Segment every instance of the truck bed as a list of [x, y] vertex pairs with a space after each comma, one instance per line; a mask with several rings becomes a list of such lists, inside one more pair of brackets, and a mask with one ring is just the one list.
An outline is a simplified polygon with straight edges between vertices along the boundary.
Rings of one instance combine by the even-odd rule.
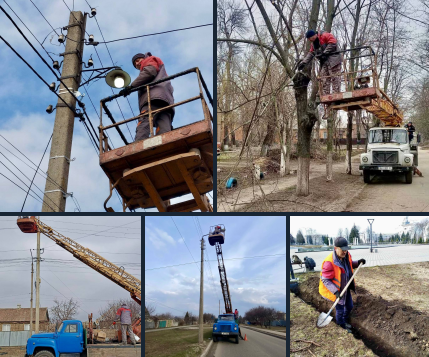
[[135, 346], [129, 345], [124, 346], [119, 344], [96, 344], [92, 345], [87, 345], [87, 357], [141, 357], [141, 343]]

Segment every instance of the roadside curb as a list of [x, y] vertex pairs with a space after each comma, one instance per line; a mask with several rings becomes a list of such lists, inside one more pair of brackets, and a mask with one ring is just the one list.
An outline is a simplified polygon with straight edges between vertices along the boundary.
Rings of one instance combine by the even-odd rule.
[[201, 357], [205, 357], [208, 353], [208, 352], [210, 349], [213, 343], [213, 340], [211, 340], [205, 350], [201, 355]]
[[247, 328], [252, 330], [255, 331], [272, 336], [273, 337], [275, 337], [286, 340], [286, 333], [285, 336], [283, 336], [275, 334], [268, 332], [263, 331], [259, 329], [252, 328], [247, 326], [243, 326], [243, 328]]

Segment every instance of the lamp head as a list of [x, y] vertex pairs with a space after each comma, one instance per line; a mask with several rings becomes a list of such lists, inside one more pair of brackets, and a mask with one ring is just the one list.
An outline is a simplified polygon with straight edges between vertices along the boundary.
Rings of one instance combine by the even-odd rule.
[[131, 79], [128, 73], [124, 71], [121, 69], [117, 69], [110, 71], [106, 76], [106, 83], [113, 88], [122, 88], [126, 87], [131, 83]]

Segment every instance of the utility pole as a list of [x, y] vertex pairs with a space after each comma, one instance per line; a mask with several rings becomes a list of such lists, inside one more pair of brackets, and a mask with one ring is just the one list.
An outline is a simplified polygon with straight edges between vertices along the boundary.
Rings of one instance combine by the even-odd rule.
[[[75, 117], [74, 113], [58, 98], [48, 169], [48, 177], [46, 181], [43, 207], [41, 212], [64, 212], [66, 204], [68, 182], [73, 133]], [[79, 11], [73, 11], [70, 14], [63, 65], [61, 76], [62, 81], [69, 89], [73, 93], [77, 91], [81, 80], [82, 64], [82, 58], [84, 46], [83, 40], [85, 35], [86, 21], [86, 14], [84, 15]], [[75, 108], [76, 102], [76, 97], [70, 94], [62, 83], [58, 93], [71, 108]]]
[[371, 254], [373, 252], [372, 245], [372, 222], [373, 224], [374, 219], [367, 219], [370, 225], [370, 234], [371, 246], [370, 250]]
[[39, 315], [40, 295], [40, 232], [41, 231], [37, 230], [37, 253], [36, 274], [36, 319], [35, 334], [39, 333]]
[[30, 250], [32, 263], [31, 266], [31, 296], [30, 303], [31, 301], [30, 314], [30, 335], [32, 335], [33, 327], [33, 281], [34, 281], [33, 277], [34, 271], [33, 258], [31, 248]]
[[201, 264], [200, 285], [200, 296], [199, 317], [199, 344], [203, 344], [203, 287], [204, 267], [204, 251], [205, 247], [204, 244], [204, 240], [202, 237], [201, 242]]
[[219, 316], [220, 314], [220, 299], [219, 301]]

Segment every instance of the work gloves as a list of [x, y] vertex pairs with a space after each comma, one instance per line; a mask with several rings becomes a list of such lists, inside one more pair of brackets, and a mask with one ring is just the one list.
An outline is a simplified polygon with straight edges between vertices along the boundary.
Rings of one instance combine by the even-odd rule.
[[318, 56], [319, 61], [322, 63], [323, 63], [327, 60], [328, 56], [327, 54], [323, 53], [322, 54]]
[[126, 87], [119, 92], [119, 95], [121, 95], [125, 97], [129, 95], [132, 88], [131, 86], [128, 86]]
[[363, 265], [366, 264], [366, 260], [365, 259], [361, 259], [359, 260], [358, 261], [359, 266], [362, 262]]
[[341, 291], [340, 293], [340, 291], [336, 291], [335, 295], [337, 299], [340, 298]]

